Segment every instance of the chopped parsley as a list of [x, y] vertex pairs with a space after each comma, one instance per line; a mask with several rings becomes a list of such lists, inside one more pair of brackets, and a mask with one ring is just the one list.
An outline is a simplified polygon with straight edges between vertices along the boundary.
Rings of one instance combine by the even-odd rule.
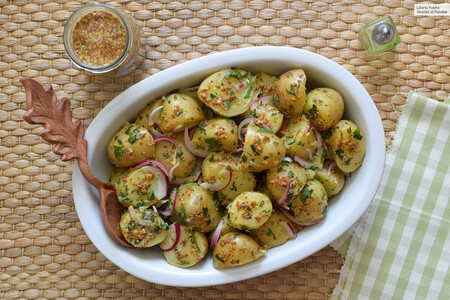
[[279, 106], [279, 102], [280, 100], [278, 96], [273, 96], [273, 100], [275, 105], [278, 107]]
[[249, 82], [250, 86], [244, 98], [249, 98], [253, 89], [253, 81], [250, 80]]
[[122, 155], [124, 152], [124, 146], [113, 146], [114, 150], [114, 154], [116, 159], [121, 161]]
[[310, 119], [316, 119], [318, 114], [317, 106], [314, 103], [313, 106], [311, 108], [307, 110], [307, 114]]
[[217, 97], [217, 95], [213, 93], [210, 93], [210, 97], [213, 99]]
[[339, 158], [343, 160], [344, 159], [343, 155], [344, 151], [341, 149], [337, 149], [336, 151], [335, 149], [335, 154], [338, 155]]
[[228, 79], [229, 77], [233, 77], [239, 80], [241, 80], [245, 77], [239, 72], [240, 71], [234, 70], [229, 74], [227, 75]]
[[250, 146], [252, 150], [255, 155], [260, 155], [260, 154], [257, 150], [254, 144], [251, 144]]
[[295, 87], [297, 87], [293, 84], [291, 84], [290, 87], [290, 89], [287, 89], [287, 91], [290, 95], [291, 94], [295, 96], [296, 95], [295, 91]]
[[258, 131], [258, 132], [267, 133], [275, 134], [275, 132], [271, 130], [263, 128], [260, 128]]
[[359, 128], [355, 128], [357, 129], [353, 132], [353, 137], [356, 139], [361, 140], [362, 138], [361, 132], [360, 132]]
[[301, 199], [299, 199], [303, 202], [301, 203], [305, 203], [306, 199], [310, 198], [313, 191], [314, 190], [306, 188], [302, 191], [301, 195]]
[[216, 151], [220, 150], [221, 146], [222, 146], [220, 142], [217, 139], [213, 138], [209, 138], [205, 139], [205, 141], [208, 145], [208, 151]]
[[215, 257], [216, 259], [223, 263], [225, 263], [225, 262], [216, 252]]

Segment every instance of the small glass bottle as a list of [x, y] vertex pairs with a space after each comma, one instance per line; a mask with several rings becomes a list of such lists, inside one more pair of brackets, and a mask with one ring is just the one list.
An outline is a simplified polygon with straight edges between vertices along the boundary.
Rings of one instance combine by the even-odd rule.
[[400, 43], [400, 37], [397, 31], [395, 24], [390, 16], [386, 16], [381, 18], [367, 24], [363, 26], [361, 30], [359, 35], [360, 39], [366, 50], [369, 55], [372, 56], [383, 52], [392, 48]]
[[64, 47], [71, 61], [80, 68], [95, 74], [103, 74], [113, 76], [119, 76], [127, 74], [136, 68], [142, 61], [144, 53], [140, 40], [140, 28], [136, 23], [133, 18], [120, 10], [100, 3], [93, 3], [84, 6], [75, 11], [66, 22], [63, 35]]

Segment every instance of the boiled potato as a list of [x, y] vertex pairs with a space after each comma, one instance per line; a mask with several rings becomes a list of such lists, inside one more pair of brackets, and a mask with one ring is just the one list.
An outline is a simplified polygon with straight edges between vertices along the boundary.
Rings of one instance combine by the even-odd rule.
[[327, 172], [327, 169], [316, 169], [314, 178], [320, 182], [324, 187], [327, 193], [327, 196], [330, 197], [339, 193], [342, 189], [345, 183], [345, 177], [343, 172], [336, 166], [331, 167], [329, 172]]
[[227, 208], [229, 218], [229, 222], [233, 227], [247, 231], [261, 227], [269, 218], [272, 212], [273, 207], [270, 198], [265, 194], [257, 192], [243, 192], [233, 200]]
[[295, 69], [287, 72], [281, 75], [275, 87], [276, 95], [274, 101], [277, 106], [282, 112], [293, 115], [302, 113], [305, 104], [306, 90], [305, 84], [307, 79], [305, 73], [302, 69]]
[[327, 193], [325, 189], [319, 181], [313, 179], [308, 181], [302, 192], [299, 196], [294, 198], [289, 205], [294, 214], [295, 220], [305, 226], [312, 225], [317, 223], [323, 218], [326, 213], [327, 209], [327, 204], [328, 200]]
[[115, 165], [121, 167], [129, 167], [152, 157], [154, 153], [155, 143], [152, 136], [146, 128], [135, 124], [131, 124], [127, 123], [116, 133], [110, 141], [107, 150], [108, 160]]
[[261, 103], [254, 108], [245, 113], [244, 116], [245, 118], [252, 117], [258, 118], [254, 123], [260, 127], [267, 126], [274, 132], [278, 132], [282, 126], [284, 117], [282, 113], [275, 107], [269, 104], [265, 103]]
[[[168, 263], [177, 267], [186, 268], [194, 266], [204, 258], [208, 250], [208, 242], [204, 233], [195, 230], [191, 227], [180, 225], [181, 228], [180, 233], [180, 239], [176, 246], [172, 250], [164, 252], [165, 259]], [[174, 226], [171, 226], [165, 240], [160, 245], [173, 243], [174, 230]]]
[[227, 268], [246, 264], [254, 261], [265, 255], [266, 251], [261, 248], [256, 241], [247, 235], [239, 232], [230, 232], [220, 238], [213, 252], [213, 264], [215, 268]]
[[296, 155], [302, 159], [307, 161], [311, 161], [316, 154], [320, 146], [315, 131], [311, 127], [312, 125], [308, 119], [303, 115], [295, 115], [297, 116], [292, 116], [286, 120], [286, 127], [283, 131], [283, 136], [282, 138], [287, 148], [287, 152], [292, 158]]
[[221, 190], [216, 192], [216, 198], [220, 201], [222, 205], [228, 205], [232, 201], [240, 194], [245, 191], [250, 191], [254, 189], [256, 185], [256, 180], [254, 174], [241, 166], [243, 165], [239, 162], [239, 158], [230, 153], [220, 152], [218, 153], [210, 153], [204, 160], [202, 164], [202, 171], [203, 181], [213, 184], [218, 180], [225, 180], [229, 177], [223, 172], [231, 172], [231, 178], [226, 186]]
[[[140, 111], [138, 115], [135, 119], [135, 123], [150, 130], [150, 127], [152, 127], [156, 130], [160, 132], [162, 132], [161, 131], [158, 124], [162, 110], [162, 109], [158, 107], [161, 107], [163, 103], [163, 99], [159, 99], [153, 101], [149, 103]], [[149, 117], [152, 112], [158, 108], [158, 111], [155, 112], [152, 118], [151, 123], [149, 123]]]
[[200, 85], [198, 91], [198, 97], [204, 104], [212, 109], [216, 113], [225, 117], [231, 117], [236, 116], [245, 112], [249, 109], [251, 103], [257, 99], [259, 91], [250, 72], [237, 69], [223, 69], [207, 77]]
[[108, 182], [114, 186], [117, 184], [117, 180], [121, 177], [123, 176], [123, 174], [128, 170], [125, 168], [120, 168], [116, 166], [112, 166], [111, 171], [110, 169], [110, 174]]
[[186, 127], [190, 128], [199, 124], [205, 117], [203, 110], [196, 101], [187, 95], [174, 93], [164, 99], [162, 111], [160, 117], [160, 128], [164, 133], [173, 132], [178, 132], [183, 131]]
[[190, 183], [179, 186], [175, 208], [175, 214], [183, 219], [186, 224], [196, 230], [204, 232], [208, 232], [215, 229], [220, 221], [221, 216], [214, 202], [213, 197], [211, 192], [196, 183]]
[[339, 92], [331, 88], [315, 88], [306, 95], [305, 106], [303, 107], [303, 111], [308, 117], [311, 122], [319, 131], [323, 131], [327, 130], [336, 124], [342, 117], [344, 110], [344, 102], [343, 98]]
[[282, 140], [273, 133], [267, 130], [252, 124], [248, 126], [248, 128], [245, 137], [243, 152], [241, 156], [241, 161], [244, 167], [254, 172], [259, 172], [273, 167], [279, 164], [284, 158], [286, 153], [286, 149]]
[[357, 125], [351, 121], [347, 120], [342, 120], [332, 127], [331, 132], [332, 132], [331, 136], [326, 139], [326, 143], [333, 158], [336, 162], [338, 167], [344, 172], [352, 172], [361, 166], [365, 155], [365, 139], [363, 134]]
[[287, 187], [289, 181], [291, 182], [290, 187], [287, 198], [286, 203], [290, 202], [291, 198], [297, 196], [301, 191], [305, 185], [307, 180], [307, 173], [305, 169], [300, 166], [295, 162], [291, 162], [283, 161], [280, 165], [270, 169], [267, 173], [267, 186], [269, 190], [275, 199], [281, 199], [285, 195]]
[[157, 141], [155, 148], [155, 158], [164, 164], [169, 171], [176, 163], [180, 164], [174, 169], [172, 173], [175, 178], [170, 179], [173, 181], [178, 178], [184, 178], [188, 176], [192, 173], [195, 168], [196, 162], [197, 160], [196, 156], [189, 152], [184, 142], [184, 138], [183, 133], [179, 133], [172, 137], [177, 143], [176, 147], [173, 143], [165, 140]]
[[144, 166], [145, 167], [137, 167], [127, 171], [120, 177], [116, 180], [116, 194], [118, 199], [121, 204], [127, 207], [130, 205], [134, 207], [147, 206], [155, 205], [158, 201], [158, 196], [161, 192], [161, 181], [166, 179], [163, 178], [164, 174], [154, 172], [152, 168]]
[[264, 223], [260, 228], [250, 231], [250, 236], [255, 239], [255, 241], [265, 249], [268, 249], [274, 247], [279, 246], [283, 244], [287, 241], [292, 238], [286, 227], [289, 226], [296, 232], [302, 229], [302, 226], [298, 226], [277, 210], [274, 210], [271, 215], [268, 221]]
[[256, 86], [260, 89], [262, 95], [270, 95], [274, 94], [275, 90], [275, 86], [277, 82], [278, 78], [275, 76], [270, 75], [265, 73], [258, 73], [255, 77], [255, 82]]
[[232, 152], [237, 149], [238, 145], [238, 132], [236, 124], [231, 119], [219, 118], [215, 118], [210, 120], [200, 122], [200, 123], [196, 130], [192, 139], [192, 142], [197, 148], [207, 150], [211, 152], [217, 152], [221, 150]]
[[139, 220], [144, 222], [149, 225], [141, 225], [135, 222], [131, 217], [129, 211], [126, 211], [121, 217], [119, 228], [126, 240], [132, 245], [139, 248], [144, 247], [151, 247], [158, 244], [165, 239], [167, 232], [168, 226], [162, 218], [151, 209], [135, 209], [136, 216]]

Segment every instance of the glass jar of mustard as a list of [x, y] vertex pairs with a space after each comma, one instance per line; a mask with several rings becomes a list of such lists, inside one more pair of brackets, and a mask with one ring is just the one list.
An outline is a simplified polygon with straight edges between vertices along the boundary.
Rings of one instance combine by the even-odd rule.
[[69, 18], [65, 24], [63, 38], [65, 49], [71, 61], [80, 68], [95, 74], [104, 74], [112, 76], [119, 76], [127, 74], [136, 68], [142, 61], [144, 53], [140, 40], [140, 28], [136, 23], [133, 18], [120, 10], [100, 3], [93, 3], [84, 6], [75, 11]]

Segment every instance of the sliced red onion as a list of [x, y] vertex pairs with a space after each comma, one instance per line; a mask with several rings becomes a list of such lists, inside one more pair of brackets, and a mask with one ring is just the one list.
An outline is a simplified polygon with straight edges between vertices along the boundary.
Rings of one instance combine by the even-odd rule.
[[226, 172], [227, 176], [226, 178], [217, 180], [213, 183], [204, 182], [200, 184], [203, 187], [211, 191], [218, 191], [222, 190], [229, 185], [230, 182], [232, 177], [232, 171], [231, 169], [227, 170], [228, 169], [223, 169], [223, 170], [219, 172], [218, 176], [220, 176], [222, 172], [223, 175], [224, 170], [229, 172]]
[[177, 190], [174, 190], [171, 196], [172, 205], [171, 207], [170, 202], [164, 210], [159, 211], [160, 214], [166, 217], [172, 216], [174, 214], [175, 210], [176, 203], [177, 199]]
[[262, 127], [267, 130], [273, 131], [269, 125], [267, 124], [263, 124]]
[[163, 172], [158, 167], [152, 166], [145, 166], [141, 167], [144, 168], [150, 171], [157, 176], [159, 180], [158, 184], [155, 184], [156, 188], [154, 191], [155, 196], [158, 200], [162, 199], [167, 196], [168, 190], [169, 184], [168, 186], [167, 178]]
[[131, 168], [133, 168], [141, 166], [152, 165], [156, 166], [162, 170], [166, 176], [170, 178], [169, 176], [169, 172], [165, 165], [161, 162], [157, 160], [151, 159], [145, 161], [135, 165]]
[[291, 180], [288, 180], [285, 193], [284, 194], [277, 202], [279, 205], [283, 205], [287, 199], [288, 196], [290, 191], [291, 184]]
[[185, 128], [184, 136], [184, 140], [186, 147], [190, 153], [191, 153], [194, 155], [205, 158], [209, 153], [209, 152], [205, 150], [201, 150], [197, 149], [195, 145], [192, 142], [189, 136], [189, 129], [187, 128]]
[[163, 134], [159, 132], [160, 131], [155, 130], [153, 124], [156, 122], [153, 122], [153, 117], [157, 111], [158, 111], [164, 107], [162, 106], [158, 106], [158, 107], [154, 109], [151, 113], [148, 118], [148, 127], [153, 135], [154, 136], [160, 136]]
[[152, 222], [145, 220], [140, 216], [138, 214], [136, 210], [133, 206], [130, 205], [128, 208], [129, 213], [131, 218], [136, 224], [144, 226], [148, 226], [152, 225]]
[[178, 185], [183, 184], [187, 182], [192, 182], [196, 181], [199, 177], [201, 173], [201, 168], [202, 160], [197, 158], [196, 165], [194, 169], [194, 170], [190, 176], [184, 178], [180, 178], [172, 182], [173, 184]]
[[168, 177], [171, 182], [172, 182], [173, 177], [173, 173], [176, 168], [180, 165], [180, 162], [178, 162], [170, 169], [169, 174], [169, 176]]
[[311, 168], [309, 167], [313, 166], [313, 164], [309, 162], [302, 159], [296, 155], [295, 154], [294, 161], [296, 162], [301, 166], [306, 169]]
[[238, 90], [242, 89], [245, 85], [244, 83], [243, 83], [241, 83], [237, 85], [234, 87], [237, 91]]
[[301, 225], [301, 223], [295, 220], [293, 216], [284, 209], [279, 206], [275, 206], [275, 208], [287, 218], [294, 223], [298, 225]]
[[314, 126], [311, 126], [315, 133], [316, 137], [317, 140], [322, 147], [324, 146], [324, 143], [320, 133]]
[[308, 129], [306, 134], [309, 134], [311, 131], [313, 127], [312, 124]]
[[288, 234], [290, 238], [295, 238], [297, 235], [295, 231], [291, 225], [290, 226], [289, 222], [283, 222], [279, 223], [281, 224]]
[[246, 125], [251, 123], [257, 120], [257, 118], [251, 117], [245, 119], [239, 124], [238, 129], [238, 136], [240, 140], [243, 140], [241, 132], [243, 127]]
[[269, 94], [261, 96], [260, 96], [258, 100], [261, 102], [272, 102], [273, 100], [273, 95]]
[[331, 161], [328, 165], [327, 168], [326, 172], [328, 173], [326, 174], [329, 174], [331, 170], [335, 165], [336, 167], [336, 165], [335, 161]]
[[352, 177], [352, 172], [345, 172], [344, 175], [350, 178]]
[[177, 146], [177, 142], [172, 138], [162, 135], [160, 136], [159, 136], [155, 138], [154, 139], [155, 143], [159, 141], [168, 141], [172, 143], [176, 146]]
[[223, 219], [221, 219], [213, 235], [210, 246], [211, 251], [214, 251], [215, 248], [217, 243], [220, 236], [221, 230], [223, 223]]
[[291, 158], [287, 156], [282, 159], [284, 160], [282, 161], [293, 162], [292, 158]]
[[167, 247], [162, 247], [160, 242], [159, 247], [163, 252], [167, 252], [173, 250], [176, 246], [180, 240], [181, 234], [181, 227], [179, 223], [177, 222], [174, 223], [169, 226], [173, 226], [174, 228], [175, 237], [174, 240], [173, 244], [172, 244]]
[[258, 98], [257, 100], [253, 101], [250, 107], [250, 110], [255, 110], [257, 106], [258, 106], [260, 102]]

